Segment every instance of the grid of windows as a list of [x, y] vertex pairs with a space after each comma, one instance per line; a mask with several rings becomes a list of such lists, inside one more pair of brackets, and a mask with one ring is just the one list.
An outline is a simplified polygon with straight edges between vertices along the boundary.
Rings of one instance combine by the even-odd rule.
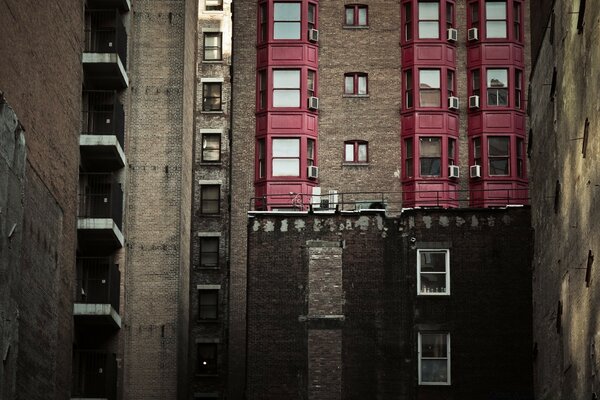
[[296, 40], [301, 38], [301, 3], [291, 2], [274, 2], [273, 29], [273, 38], [275, 39]]
[[368, 142], [355, 140], [356, 141], [346, 141], [344, 144], [344, 161], [348, 163], [368, 163]]
[[347, 73], [344, 77], [344, 93], [347, 95], [366, 95], [368, 92], [368, 75], [365, 73]]
[[450, 335], [447, 333], [419, 332], [418, 339], [418, 372], [420, 385], [449, 385], [451, 381], [450, 378]]
[[299, 176], [300, 168], [300, 139], [273, 139], [272, 144], [272, 176]]
[[201, 197], [200, 202], [200, 214], [220, 214], [220, 185], [202, 185], [200, 192]]
[[204, 50], [203, 61], [222, 61], [222, 32], [205, 32], [203, 38]]
[[450, 263], [449, 250], [445, 249], [437, 249], [433, 250], [423, 249], [417, 250], [417, 277], [418, 295], [450, 295]]
[[351, 4], [353, 5], [345, 5], [345, 26], [368, 26], [368, 7], [365, 5]]
[[201, 162], [219, 162], [220, 160], [221, 148], [221, 135], [218, 133], [202, 133], [202, 143]]
[[203, 82], [203, 111], [222, 111], [222, 82]]

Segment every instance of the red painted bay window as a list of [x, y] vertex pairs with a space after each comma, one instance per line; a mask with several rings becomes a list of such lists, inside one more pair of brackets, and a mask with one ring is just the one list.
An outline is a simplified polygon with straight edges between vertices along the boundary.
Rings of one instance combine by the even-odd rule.
[[291, 109], [300, 109], [313, 112], [317, 110], [308, 108], [308, 98], [317, 96], [317, 75], [316, 70], [304, 66], [297, 68], [290, 68], [268, 67], [257, 72], [257, 111], [271, 110], [271, 111]]
[[[469, 88], [470, 91], [469, 96], [479, 96], [479, 104], [478, 108], [486, 109], [509, 108], [521, 109], [523, 101], [523, 70], [512, 66], [508, 67], [491, 66], [473, 69], [470, 71]], [[485, 93], [485, 99], [482, 98], [482, 93]], [[472, 111], [478, 109], [471, 107]]]
[[484, 178], [513, 179], [526, 179], [524, 143], [524, 138], [518, 137], [514, 135], [484, 134], [484, 135], [471, 138], [470, 155], [471, 165], [477, 165], [481, 167], [481, 177], [476, 177], [472, 176], [473, 179]]
[[469, 41], [470, 44], [475, 44], [481, 41], [510, 41], [523, 43], [523, 9], [521, 0], [475, 0], [469, 2], [469, 8], [467, 24], [470, 29], [474, 28], [478, 30], [478, 39]]
[[[404, 79], [403, 83], [404, 89], [404, 109], [410, 109], [414, 107], [420, 108], [449, 109], [448, 98], [455, 95], [456, 91], [456, 83], [454, 70], [450, 68], [445, 68], [418, 67], [413, 69], [406, 69], [404, 72]], [[414, 88], [418, 88], [418, 95], [416, 99]]]
[[317, 29], [318, 17], [318, 8], [316, 2], [298, 1], [275, 1], [269, 0], [259, 4], [258, 17], [258, 31], [257, 38], [259, 44], [269, 42], [309, 40], [308, 30]]
[[446, 0], [433, 1], [427, 0], [420, 1], [410, 0], [403, 2], [402, 10], [403, 28], [402, 42], [409, 42], [413, 40], [418, 41], [447, 41], [448, 37], [447, 30], [454, 27], [455, 21], [455, 10], [454, 1]]
[[404, 179], [425, 178], [425, 179], [434, 178], [438, 179], [450, 177], [448, 166], [455, 165], [458, 159], [457, 150], [457, 138], [442, 135], [428, 135], [424, 134], [409, 138], [405, 138], [403, 144], [404, 169], [403, 174]]
[[317, 148], [315, 139], [302, 136], [278, 136], [257, 139], [256, 155], [256, 165], [255, 176], [257, 180], [267, 179], [286, 180], [290, 180], [307, 179], [307, 171], [308, 167], [316, 165], [317, 161]]

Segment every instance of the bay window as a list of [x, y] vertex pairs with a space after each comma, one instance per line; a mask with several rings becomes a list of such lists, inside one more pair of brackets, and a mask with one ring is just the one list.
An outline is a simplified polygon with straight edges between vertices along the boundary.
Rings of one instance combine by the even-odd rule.
[[268, 38], [268, 22], [267, 3], [262, 3], [259, 7], [259, 42], [266, 42]]
[[514, 40], [519, 41], [521, 41], [521, 3], [520, 3], [516, 1], [513, 4], [513, 36]]
[[317, 19], [317, 9], [316, 4], [312, 3], [309, 3], [308, 6], [308, 18], [307, 16], [308, 29], [316, 29]]
[[316, 143], [314, 139], [307, 139], [307, 156], [306, 154], [307, 162], [307, 166], [314, 166], [315, 164], [315, 158], [316, 148], [315, 143]]
[[413, 77], [412, 70], [409, 70], [405, 71], [405, 104], [406, 108], [412, 108], [413, 106]]
[[454, 27], [454, 4], [450, 2], [446, 2], [445, 6], [446, 8], [446, 28], [449, 29]]
[[300, 107], [300, 69], [290, 69], [288, 70], [273, 70], [273, 107]]
[[439, 3], [430, 1], [418, 1], [418, 37], [421, 39], [439, 39], [439, 22], [440, 17], [439, 12]]
[[257, 176], [260, 180], [260, 178], [264, 178], [266, 175], [266, 157], [265, 140], [263, 139], [259, 139], [258, 142], [257, 147], [258, 145], [257, 151], [258, 167]]
[[301, 3], [281, 2], [274, 2], [273, 29], [273, 38], [275, 39], [296, 40], [301, 38]]
[[478, 1], [469, 4], [470, 29], [471, 28], [479, 28], [479, 5]]
[[440, 99], [441, 96], [440, 91], [440, 69], [421, 69], [419, 72], [419, 95], [420, 101], [419, 105], [422, 107], [440, 107], [441, 104]]
[[414, 158], [413, 153], [413, 139], [406, 139], [404, 142], [404, 175], [406, 178], [410, 178], [414, 176], [413, 159]]
[[508, 69], [487, 69], [487, 106], [508, 106]]
[[456, 139], [448, 139], [448, 146], [447, 150], [448, 158], [448, 165], [456, 165], [456, 149], [457, 151], [456, 144]]
[[480, 71], [481, 70], [477, 69], [472, 71], [471, 76], [472, 77], [471, 81], [472, 95], [480, 96], [481, 90], [480, 92], [481, 84], [480, 75]]
[[488, 158], [489, 176], [509, 176], [510, 152], [510, 137], [490, 136], [488, 139]]
[[524, 145], [524, 140], [520, 138], [517, 138], [516, 144], [517, 148], [517, 152], [516, 156], [517, 160], [517, 177], [522, 178], [526, 177], [525, 176], [525, 172], [524, 168], [525, 162], [524, 154], [525, 156]]
[[453, 96], [454, 96], [455, 90], [455, 74], [453, 70], [448, 70], [447, 73], [447, 93], [448, 97]]
[[514, 81], [515, 89], [515, 108], [519, 109], [521, 108], [522, 94], [523, 74], [521, 70], [515, 70], [515, 83]]
[[486, 38], [507, 38], [507, 18], [506, 1], [486, 1], [485, 6]]
[[476, 138], [474, 139], [473, 140], [473, 158], [474, 165], [482, 165], [481, 143], [481, 138]]
[[418, 372], [420, 385], [449, 385], [451, 381], [450, 378], [450, 335], [447, 333], [431, 333], [419, 332], [418, 337]]
[[259, 109], [263, 109], [267, 108], [267, 70], [261, 70], [258, 74], [259, 97], [258, 101]]
[[407, 41], [412, 40], [412, 7], [411, 3], [406, 3], [404, 6], [404, 28], [405, 40]]
[[439, 177], [441, 173], [441, 137], [421, 137], [419, 141], [420, 171], [420, 176], [433, 177]]
[[300, 139], [296, 138], [294, 139], [273, 139], [272, 144], [272, 176], [294, 176], [298, 178], [300, 170]]
[[308, 70], [307, 75], [307, 93], [308, 97], [314, 97], [316, 88], [315, 82], [316, 78], [316, 72], [312, 70]]

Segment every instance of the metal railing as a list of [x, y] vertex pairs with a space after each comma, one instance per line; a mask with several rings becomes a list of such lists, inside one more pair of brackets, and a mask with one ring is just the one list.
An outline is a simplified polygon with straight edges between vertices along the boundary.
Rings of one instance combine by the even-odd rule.
[[117, 367], [116, 354], [101, 350], [74, 350], [73, 357], [73, 378], [72, 397], [79, 398], [104, 398], [110, 400], [116, 400], [117, 374]]
[[77, 285], [76, 302], [81, 303], [104, 304], [111, 304], [114, 309], [119, 313], [120, 299], [120, 272], [117, 265], [113, 262], [112, 257], [77, 257]]
[[124, 146], [124, 110], [123, 106], [119, 101], [116, 91], [83, 91], [83, 98], [82, 125], [82, 135], [115, 135], [123, 148]]
[[119, 13], [117, 10], [87, 10], [85, 14], [86, 19], [85, 36], [85, 46], [84, 51], [94, 53], [117, 53], [119, 56], [124, 67], [126, 66], [127, 48], [127, 34]]
[[117, 226], [122, 229], [122, 221], [123, 193], [120, 185], [113, 174], [107, 173], [81, 173], [79, 177], [79, 199], [78, 216], [81, 218], [112, 218]]
[[527, 188], [511, 188], [507, 189], [438, 190], [390, 192], [344, 192], [315, 195], [303, 193], [275, 194], [266, 195], [250, 198], [249, 211], [357, 211], [369, 209], [374, 210], [394, 210], [399, 211], [404, 208], [481, 208], [504, 207], [510, 205], [529, 205], [529, 194]]

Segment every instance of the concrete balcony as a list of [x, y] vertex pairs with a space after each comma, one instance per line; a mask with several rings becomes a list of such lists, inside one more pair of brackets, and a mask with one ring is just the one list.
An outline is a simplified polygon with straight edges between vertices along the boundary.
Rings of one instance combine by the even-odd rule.
[[120, 271], [110, 257], [81, 257], [77, 259], [77, 295], [74, 307], [74, 315], [76, 323], [88, 325], [103, 325], [117, 328], [121, 328], [121, 318], [119, 314], [120, 292]]
[[72, 400], [78, 399], [95, 400], [116, 400], [117, 386], [117, 365], [116, 354], [101, 350], [74, 350], [73, 357], [73, 361]]

